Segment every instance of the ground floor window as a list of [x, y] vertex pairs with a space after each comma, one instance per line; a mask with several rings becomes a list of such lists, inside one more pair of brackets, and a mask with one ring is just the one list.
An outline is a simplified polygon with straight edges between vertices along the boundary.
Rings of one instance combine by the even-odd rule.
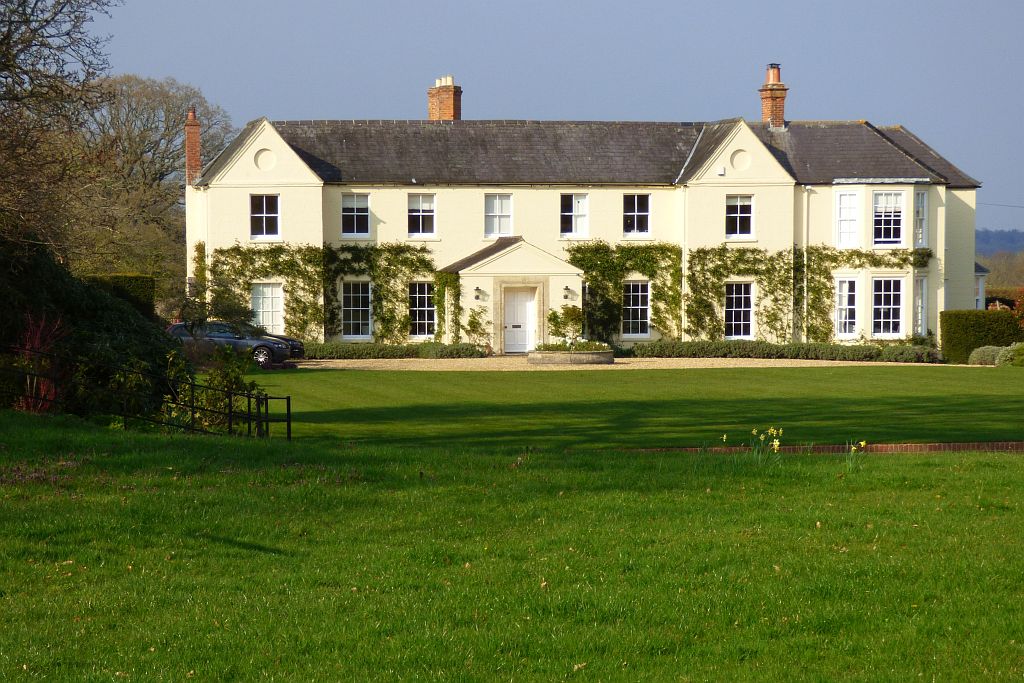
[[279, 283], [258, 283], [252, 285], [251, 294], [251, 307], [254, 313], [253, 324], [261, 327], [271, 334], [284, 334], [283, 307], [283, 286]]
[[409, 284], [409, 308], [410, 326], [409, 335], [414, 336], [430, 336], [435, 333], [436, 325], [435, 321], [436, 315], [434, 304], [434, 284], [424, 282], [414, 282]]
[[341, 299], [342, 325], [342, 335], [346, 337], [363, 337], [367, 338], [372, 335], [371, 314], [371, 286], [369, 282], [343, 282], [342, 286]]
[[726, 283], [725, 317], [725, 335], [727, 339], [736, 338], [752, 338], [752, 320], [753, 316], [752, 295], [752, 283]]
[[875, 278], [873, 282], [872, 327], [872, 335], [899, 335], [901, 331], [902, 280], [895, 278]]
[[623, 286], [622, 327], [622, 335], [627, 336], [639, 336], [650, 335], [649, 282], [625, 282]]
[[916, 335], [923, 336], [927, 335], [927, 279], [922, 277], [914, 279], [914, 332]]
[[855, 335], [856, 331], [856, 280], [845, 278], [836, 280], [836, 312], [835, 329], [838, 337], [851, 337]]

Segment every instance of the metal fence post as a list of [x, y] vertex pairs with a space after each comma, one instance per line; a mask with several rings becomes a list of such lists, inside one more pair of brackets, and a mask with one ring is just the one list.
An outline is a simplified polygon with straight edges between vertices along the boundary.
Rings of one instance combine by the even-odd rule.
[[291, 396], [289, 395], [285, 397], [286, 405], [286, 438], [289, 442], [291, 439], [291, 429], [292, 425], [291, 404]]

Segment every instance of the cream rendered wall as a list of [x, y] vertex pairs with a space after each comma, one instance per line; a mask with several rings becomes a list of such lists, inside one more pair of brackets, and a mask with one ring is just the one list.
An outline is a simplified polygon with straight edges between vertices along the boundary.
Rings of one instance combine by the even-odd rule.
[[[431, 249], [437, 267], [442, 268], [495, 242], [484, 234], [484, 207], [486, 194], [509, 194], [512, 198], [512, 236], [520, 236], [530, 243], [564, 260], [567, 256], [565, 246], [581, 239], [599, 239], [614, 243], [625, 241], [667, 241], [679, 243], [682, 236], [676, 188], [663, 186], [501, 186], [489, 187], [345, 185], [325, 187], [323, 204], [324, 238], [330, 244], [399, 242], [406, 243], [424, 243]], [[352, 193], [369, 195], [370, 235], [364, 239], [341, 236], [341, 196]], [[588, 194], [588, 230], [582, 238], [561, 238], [559, 230], [560, 198], [561, 194]], [[647, 236], [626, 238], [622, 233], [623, 194], [650, 194], [650, 231]], [[412, 194], [433, 194], [435, 199], [435, 234], [431, 237], [409, 237], [408, 232], [408, 196]]]
[[[186, 188], [186, 236], [190, 275], [193, 267], [191, 262], [195, 243], [204, 240], [208, 254], [218, 248], [229, 247], [237, 243], [244, 245], [287, 242], [294, 244], [323, 244], [323, 183], [294, 152], [267, 121], [262, 123], [207, 186]], [[279, 235], [275, 238], [250, 238], [250, 197], [254, 193], [279, 195]]]
[[[772, 252], [790, 250], [795, 239], [794, 181], [744, 122], [738, 122], [732, 135], [687, 184], [683, 203], [684, 229], [684, 274], [687, 267], [687, 251], [699, 248], [716, 247], [723, 244], [762, 249]], [[752, 236], [726, 239], [725, 232], [726, 198], [730, 195], [752, 195]], [[760, 337], [755, 314], [752, 332], [755, 338]], [[737, 275], [731, 282], [747, 282], [753, 280]], [[752, 291], [755, 301], [758, 295], [756, 284]]]
[[975, 221], [976, 193], [975, 189], [949, 189], [946, 194], [946, 219], [945, 242], [943, 246], [945, 287], [945, 310], [970, 309], [974, 308]]

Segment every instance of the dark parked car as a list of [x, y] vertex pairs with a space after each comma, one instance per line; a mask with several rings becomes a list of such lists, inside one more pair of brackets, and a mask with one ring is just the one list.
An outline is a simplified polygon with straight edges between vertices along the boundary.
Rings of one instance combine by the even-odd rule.
[[284, 342], [289, 345], [290, 351], [290, 357], [293, 359], [301, 359], [305, 357], [304, 344], [301, 340], [283, 335], [274, 334], [267, 332], [261, 328], [248, 324], [240, 324], [239, 326], [246, 335], [255, 337], [260, 336], [270, 337]]
[[229, 346], [237, 350], [251, 353], [254, 361], [262, 367], [266, 367], [274, 363], [282, 363], [291, 357], [292, 352], [288, 343], [272, 336], [261, 334], [258, 328], [245, 329], [229, 323], [216, 321], [207, 321], [204, 325], [197, 327], [195, 338], [191, 335], [185, 323], [175, 323], [167, 328], [167, 333], [185, 343], [198, 340], [202, 340], [223, 346]]

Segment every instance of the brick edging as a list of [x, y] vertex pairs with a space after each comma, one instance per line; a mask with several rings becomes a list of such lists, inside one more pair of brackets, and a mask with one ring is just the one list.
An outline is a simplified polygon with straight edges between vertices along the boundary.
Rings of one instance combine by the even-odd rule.
[[[972, 451], [1024, 452], [1024, 441], [998, 441], [993, 442], [925, 443], [905, 443], [871, 444], [858, 448], [858, 452], [867, 453], [904, 453]], [[744, 446], [690, 447], [672, 447], [635, 449], [641, 452], [669, 452], [722, 454], [743, 453], [751, 451], [751, 445]], [[849, 453], [853, 444], [812, 444], [800, 446], [792, 445], [780, 446], [779, 453], [841, 454]], [[764, 448], [770, 448], [770, 444], [765, 443]]]

